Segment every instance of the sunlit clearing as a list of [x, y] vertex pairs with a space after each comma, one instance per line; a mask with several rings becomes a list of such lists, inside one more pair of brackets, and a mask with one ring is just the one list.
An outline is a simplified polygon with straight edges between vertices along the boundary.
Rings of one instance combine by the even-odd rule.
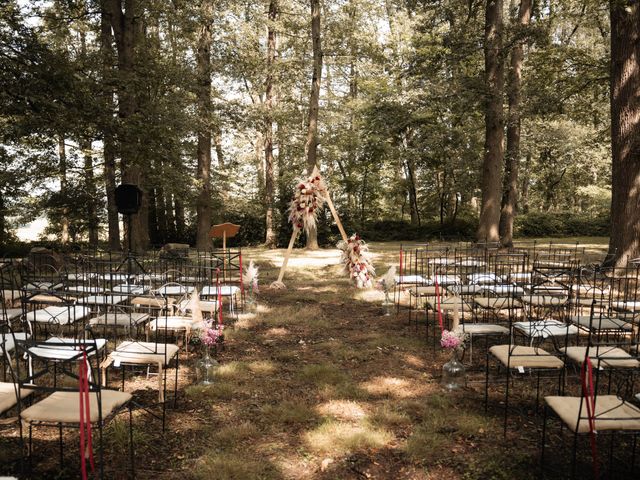
[[280, 327], [275, 327], [267, 330], [264, 335], [268, 337], [280, 337], [288, 335], [290, 333], [288, 329]]
[[360, 450], [364, 450], [372, 448], [380, 448], [388, 444], [394, 440], [394, 436], [389, 432], [383, 429], [377, 428], [367, 425], [357, 425], [337, 422], [335, 421], [328, 421], [317, 428], [305, 434], [305, 440], [308, 446], [314, 451], [324, 453], [344, 454]]
[[339, 420], [355, 421], [363, 419], [366, 415], [365, 411], [357, 402], [342, 400], [332, 400], [316, 407], [317, 410], [321, 415], [333, 417]]
[[387, 396], [397, 398], [402, 398], [415, 397], [426, 393], [428, 387], [412, 379], [404, 379], [393, 377], [377, 377], [360, 385], [361, 387], [369, 393], [378, 396]]
[[364, 301], [374, 303], [381, 302], [384, 300], [385, 296], [383, 292], [372, 288], [370, 289], [361, 289], [354, 291], [353, 298], [356, 300]]

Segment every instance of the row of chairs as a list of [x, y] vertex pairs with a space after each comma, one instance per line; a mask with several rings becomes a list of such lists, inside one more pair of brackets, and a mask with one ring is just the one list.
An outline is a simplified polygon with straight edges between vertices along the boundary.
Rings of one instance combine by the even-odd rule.
[[[91, 425], [99, 431], [99, 454], [102, 458], [102, 435], [105, 422], [129, 408], [129, 432], [132, 439], [132, 409], [140, 408], [160, 420], [165, 431], [167, 405], [177, 401], [181, 351], [187, 354], [193, 335], [202, 325], [202, 318], [215, 328], [234, 318], [243, 307], [243, 296], [241, 251], [228, 251], [182, 259], [168, 270], [166, 260], [155, 264], [148, 258], [77, 258], [63, 265], [41, 261], [7, 261], [0, 263], [1, 290], [0, 295], [0, 358], [2, 362], [3, 382], [0, 387], [0, 415], [15, 411], [19, 421], [21, 446], [23, 439], [22, 426], [28, 427], [27, 457], [31, 468], [33, 426], [53, 426], [59, 429], [60, 461], [63, 466], [63, 429], [70, 427], [78, 428], [83, 422], [78, 401], [84, 395], [78, 391], [78, 384], [84, 387], [85, 403], [89, 402], [90, 417], [85, 417], [83, 428]], [[150, 399], [145, 391], [127, 391], [125, 377], [138, 372], [158, 376], [157, 400]], [[174, 372], [172, 395], [169, 395], [169, 370]], [[134, 475], [132, 442], [130, 448], [130, 474]], [[111, 378], [110, 372], [118, 372], [122, 379]], [[104, 466], [100, 457], [99, 473], [102, 478]]]

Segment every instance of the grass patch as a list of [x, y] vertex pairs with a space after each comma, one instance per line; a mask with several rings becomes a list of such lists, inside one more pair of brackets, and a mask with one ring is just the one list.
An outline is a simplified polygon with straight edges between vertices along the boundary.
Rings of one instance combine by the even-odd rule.
[[305, 382], [317, 385], [323, 385], [327, 384], [332, 385], [336, 385], [347, 381], [346, 375], [341, 371], [331, 364], [324, 363], [322, 364], [313, 364], [304, 366], [299, 374], [300, 379]]
[[305, 405], [298, 402], [288, 401], [284, 401], [276, 405], [266, 405], [261, 408], [261, 418], [266, 421], [274, 425], [283, 424], [287, 425], [304, 424], [308, 424], [316, 421], [317, 415], [312, 409]]
[[389, 403], [384, 403], [375, 409], [369, 417], [369, 422], [374, 426], [386, 428], [396, 428], [405, 426], [411, 424], [411, 419], [408, 414], [400, 411], [391, 404]]
[[185, 392], [187, 398], [197, 402], [220, 400], [230, 400], [237, 396], [237, 390], [234, 385], [228, 382], [220, 380], [211, 385], [194, 385], [186, 387]]
[[[129, 423], [128, 419], [116, 418], [107, 424], [104, 431], [104, 437], [109, 449], [121, 455], [128, 454], [129, 450]], [[132, 429], [134, 450], [146, 444], [150, 440], [149, 435], [138, 428], [137, 429], [135, 423]]]
[[264, 460], [258, 461], [249, 459], [246, 451], [238, 455], [228, 453], [224, 453], [208, 455], [200, 459], [194, 468], [193, 477], [195, 479], [209, 480], [214, 479], [237, 480], [262, 480], [279, 479], [281, 476], [270, 462]]
[[386, 430], [363, 424], [356, 425], [349, 423], [345, 423], [329, 420], [305, 435], [306, 442], [311, 449], [320, 453], [343, 454], [375, 448], [381, 448], [393, 441], [394, 437], [391, 433]]
[[237, 424], [230, 425], [219, 429], [215, 432], [214, 437], [216, 445], [224, 449], [232, 449], [237, 447], [237, 444], [250, 439], [254, 439], [259, 435], [259, 431], [255, 424], [247, 421], [244, 421]]
[[426, 426], [419, 426], [407, 440], [405, 450], [408, 456], [414, 461], [424, 464], [432, 464], [443, 455], [443, 452], [449, 450], [449, 446], [450, 440], [447, 435], [435, 431]]

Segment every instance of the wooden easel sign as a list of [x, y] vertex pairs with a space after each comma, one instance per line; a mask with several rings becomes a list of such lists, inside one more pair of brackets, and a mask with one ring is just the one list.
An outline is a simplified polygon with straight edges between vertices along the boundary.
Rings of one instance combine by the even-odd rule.
[[226, 250], [226, 242], [227, 238], [232, 238], [237, 235], [240, 228], [240, 225], [233, 224], [228, 222], [212, 226], [209, 232], [209, 237], [213, 239], [217, 238], [221, 238], [223, 244], [222, 246], [223, 250]]

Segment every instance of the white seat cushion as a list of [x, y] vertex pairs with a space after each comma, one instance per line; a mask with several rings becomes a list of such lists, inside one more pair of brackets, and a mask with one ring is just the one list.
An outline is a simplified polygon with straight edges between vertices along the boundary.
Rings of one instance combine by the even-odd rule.
[[508, 345], [496, 345], [489, 348], [490, 353], [496, 357], [503, 365], [514, 369], [519, 367], [526, 368], [538, 368], [561, 369], [564, 367], [564, 363], [558, 358], [554, 356], [542, 349], [533, 347]]
[[4, 337], [4, 343], [2, 343], [2, 338], [0, 335], [0, 356], [5, 354], [5, 350], [10, 353], [14, 350], [15, 346], [14, 338], [17, 342], [23, 341], [31, 337], [27, 332], [15, 332], [13, 335], [7, 334]]
[[[220, 288], [220, 292], [221, 296], [232, 296], [240, 293], [240, 288], [237, 286], [222, 285]], [[218, 288], [215, 286], [204, 286], [200, 294], [201, 296], [205, 297], [218, 296]]]
[[[640, 367], [640, 361], [633, 357], [628, 353], [620, 348], [612, 346], [592, 346], [589, 350], [589, 357], [596, 368], [636, 368]], [[578, 364], [582, 364], [586, 354], [587, 346], [572, 346], [574, 347], [561, 348], [560, 351], [566, 352], [567, 357]]]
[[472, 335], [488, 335], [501, 334], [507, 335], [509, 332], [508, 328], [503, 326], [494, 324], [475, 323], [462, 323], [461, 326], [463, 332], [468, 333]]
[[[36, 346], [29, 347], [28, 351], [32, 354], [40, 358], [44, 358], [54, 360], [68, 360], [78, 356], [79, 350], [78, 343], [91, 343], [94, 341], [81, 341], [68, 338], [58, 337], [51, 337], [44, 342]], [[96, 347], [100, 352], [106, 346], [107, 340], [99, 338], [95, 340]], [[95, 355], [95, 351], [89, 352], [89, 356]], [[67, 343], [70, 345], [61, 345], [61, 343], [65, 344]], [[45, 345], [48, 343], [52, 345]]]
[[2, 308], [0, 310], [0, 320], [4, 320], [11, 321], [15, 319], [20, 317], [22, 314], [22, 309], [20, 308], [10, 308], [6, 309]]
[[54, 324], [67, 325], [79, 320], [83, 319], [89, 315], [90, 311], [89, 307], [83, 306], [75, 306], [53, 306], [27, 313], [26, 320], [42, 323], [50, 323]]
[[[10, 382], [0, 382], [0, 413], [3, 413], [15, 406], [17, 402], [16, 388], [14, 383]], [[33, 393], [33, 390], [24, 388], [20, 389], [20, 398], [24, 398]]]
[[549, 320], [516, 322], [513, 325], [515, 329], [523, 333], [528, 337], [533, 338], [539, 338], [560, 337], [568, 335], [577, 335], [578, 331], [577, 327], [573, 325], [568, 325], [555, 319], [547, 319]]
[[92, 295], [87, 297], [79, 298], [78, 301], [79, 304], [87, 305], [100, 306], [110, 306], [117, 305], [124, 302], [129, 298], [125, 295], [104, 294], [102, 295]]
[[[596, 431], [616, 430], [623, 431], [640, 431], [640, 409], [614, 395], [597, 395], [595, 400], [595, 413], [594, 418]], [[590, 432], [586, 400], [579, 397], [548, 396], [544, 399], [549, 406], [561, 419], [572, 432], [585, 433]]]
[[90, 320], [90, 325], [119, 326], [135, 326], [144, 322], [150, 318], [149, 314], [136, 312], [129, 313], [119, 312], [110, 312], [99, 316]]
[[[21, 412], [21, 418], [28, 423], [35, 423], [39, 422], [52, 423], [77, 424], [80, 420], [79, 397], [79, 392], [63, 392], [59, 391], [53, 393], [47, 397]], [[133, 397], [129, 393], [112, 390], [103, 389], [101, 392], [101, 410], [103, 419], [128, 402]], [[89, 394], [90, 400], [90, 418], [92, 423], [98, 422], [99, 418], [97, 396], [97, 392], [92, 392]]]
[[152, 331], [159, 329], [178, 330], [195, 328], [200, 321], [194, 321], [193, 317], [189, 316], [161, 316], [149, 322], [149, 326]]
[[124, 341], [108, 356], [116, 363], [135, 364], [160, 364], [166, 366], [178, 353], [179, 347], [174, 344], [168, 344], [149, 342], [144, 342]]

